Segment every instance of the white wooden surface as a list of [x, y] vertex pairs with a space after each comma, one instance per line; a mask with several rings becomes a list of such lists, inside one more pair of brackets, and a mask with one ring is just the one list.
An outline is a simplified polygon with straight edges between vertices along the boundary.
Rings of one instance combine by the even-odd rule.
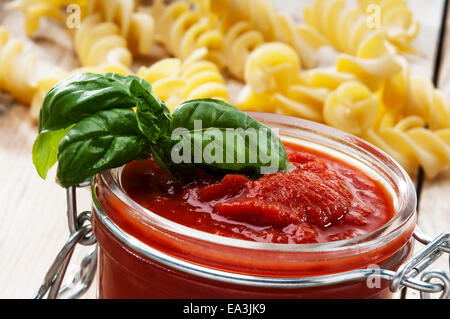
[[[65, 212], [65, 191], [54, 183], [55, 169], [51, 170], [46, 181], [40, 179], [34, 169], [31, 158], [32, 145], [37, 133], [36, 126], [28, 120], [28, 107], [17, 103], [5, 94], [0, 94], [0, 101], [0, 289], [0, 298], [29, 298], [34, 295], [41, 282], [46, 271], [68, 236]], [[419, 223], [425, 232], [435, 236], [450, 229], [450, 173], [445, 173], [434, 180], [426, 182], [422, 196], [420, 208]], [[422, 30], [416, 44], [424, 49], [415, 66], [415, 71], [430, 76], [440, 10], [440, 0], [412, 0], [411, 5], [422, 25]], [[70, 38], [62, 33], [57, 33], [56, 42], [40, 36], [50, 29], [55, 32], [50, 23], [45, 23], [35, 40], [40, 46], [27, 41], [27, 45], [40, 51], [44, 68], [56, 64], [63, 68], [70, 68], [79, 64], [70, 46]], [[20, 14], [10, 14], [0, 11], [0, 24], [4, 24], [18, 36], [24, 38]], [[446, 57], [442, 68], [441, 85], [450, 96], [450, 42], [447, 41]], [[275, 1], [276, 6], [300, 16], [302, 5], [312, 1]], [[84, 191], [79, 194], [82, 209], [89, 209], [90, 204], [88, 191]], [[95, 298], [95, 289], [91, 289], [85, 297]], [[408, 292], [409, 299], [419, 297], [415, 292]], [[77, 263], [68, 270], [69, 275], [75, 271]], [[445, 260], [441, 260], [439, 266], [446, 267]], [[75, 262], [79, 261], [79, 256], [75, 256]], [[420, 249], [421, 245], [416, 245], [416, 250]]]

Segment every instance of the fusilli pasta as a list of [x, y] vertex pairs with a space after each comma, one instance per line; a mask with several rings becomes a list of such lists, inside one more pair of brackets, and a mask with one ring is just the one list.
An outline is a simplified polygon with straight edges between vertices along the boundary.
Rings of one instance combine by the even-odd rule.
[[359, 136], [374, 126], [378, 115], [379, 107], [379, 100], [369, 89], [359, 82], [346, 82], [340, 86], [334, 91], [327, 96], [323, 110], [324, 119], [325, 123], [334, 127]]
[[409, 174], [414, 174], [419, 165], [423, 168], [427, 177], [432, 178], [449, 167], [450, 163], [450, 129], [445, 129], [434, 131], [424, 128], [425, 123], [421, 117], [415, 116], [410, 116], [405, 118], [392, 127], [382, 127], [378, 129], [369, 129], [362, 137], [368, 141], [384, 150], [401, 164]]
[[63, 23], [65, 16], [61, 10], [69, 5], [77, 5], [81, 8], [85, 7], [87, 0], [15, 0], [7, 5], [7, 9], [20, 10], [24, 13], [25, 29], [27, 35], [30, 36], [34, 34], [38, 30], [41, 18], [48, 17]]
[[247, 59], [253, 50], [264, 43], [264, 36], [258, 31], [254, 30], [249, 22], [242, 21], [244, 22], [239, 22], [232, 26], [225, 35], [223, 45], [226, 64], [228, 69], [232, 75], [238, 79], [244, 79], [244, 72]]
[[361, 10], [379, 20], [379, 26], [386, 36], [389, 41], [397, 47], [400, 51], [415, 52], [410, 43], [414, 40], [418, 33], [420, 28], [418, 21], [415, 19], [405, 0], [358, 0]]
[[41, 18], [48, 17], [56, 20], [62, 22], [64, 19], [64, 15], [61, 8], [75, 2], [68, 0], [53, 0], [49, 1], [41, 0], [15, 0], [7, 4], [7, 9], [14, 10], [20, 10], [24, 13], [25, 19], [25, 31], [28, 36], [32, 36], [38, 29]]
[[35, 53], [23, 54], [23, 43], [19, 40], [10, 38], [10, 32], [4, 27], [0, 26], [0, 88], [8, 92], [23, 103], [30, 103], [36, 90], [36, 84], [34, 79], [35, 73], [35, 64], [37, 57]]
[[221, 67], [224, 63], [222, 53], [222, 48], [223, 36], [217, 27], [215, 19], [209, 15], [205, 16], [198, 11], [191, 8], [187, 2], [176, 1], [166, 6], [162, 0], [156, 0], [152, 9], [152, 13], [155, 20], [155, 25], [156, 39], [163, 43], [169, 52], [176, 57], [183, 60], [190, 56], [192, 52], [199, 48], [204, 47], [208, 49], [208, 54], [207, 59], [212, 61]]
[[300, 61], [295, 51], [289, 46], [280, 42], [271, 42], [263, 45], [256, 49], [249, 55], [245, 68], [245, 81], [249, 85], [255, 93], [274, 92], [282, 90], [294, 82], [300, 71]]
[[432, 130], [436, 130], [450, 127], [450, 102], [443, 92], [435, 88], [431, 80], [423, 77], [410, 74], [409, 66], [405, 60], [403, 68], [395, 77], [388, 78], [384, 86], [383, 95], [383, 101], [387, 108], [392, 110], [393, 119], [390, 120], [395, 122], [395, 117], [402, 116], [417, 115], [422, 117], [428, 127]]
[[172, 110], [184, 100], [199, 98], [215, 98], [228, 100], [228, 95], [223, 78], [217, 66], [210, 61], [206, 60], [207, 54], [206, 48], [200, 48], [193, 52], [188, 58], [183, 61], [175, 58], [169, 58], [158, 61], [149, 68], [143, 67], [138, 71], [137, 75], [152, 83], [152, 90], [156, 95], [167, 103]]
[[399, 56], [390, 50], [384, 38], [380, 32], [374, 32], [370, 37], [360, 44], [356, 57], [346, 54], [339, 55], [336, 65], [337, 71], [340, 72], [351, 73], [357, 76], [358, 79], [374, 91], [378, 89], [384, 80], [399, 73], [402, 69], [404, 58]]
[[290, 16], [277, 12], [273, 5], [269, 1], [265, 0], [251, 1], [253, 0], [234, 0], [220, 1], [213, 0], [210, 5], [212, 12], [219, 16], [222, 22], [222, 26], [225, 31], [233, 29], [233, 26], [241, 22], [247, 22], [249, 25], [248, 30], [253, 30], [259, 32], [263, 37], [265, 41], [276, 41], [286, 43], [295, 49], [305, 67], [310, 68], [316, 66], [316, 53], [317, 49], [327, 44], [327, 39], [314, 29], [305, 24], [295, 23]]
[[357, 8], [348, 8], [345, 0], [315, 0], [312, 5], [304, 9], [304, 18], [307, 24], [315, 29], [328, 39], [333, 46], [340, 51], [352, 55], [356, 55], [361, 43], [371, 36], [372, 30], [368, 28], [366, 21], [366, 16]]
[[150, 52], [151, 46], [153, 41], [154, 27], [154, 21], [152, 16], [148, 13], [142, 12], [138, 12], [135, 4], [135, 0], [90, 0], [88, 3], [88, 14], [99, 13], [105, 21], [115, 23], [120, 28], [120, 32], [123, 37], [127, 39], [130, 50], [135, 53], [142, 54], [146, 54]]
[[112, 22], [102, 22], [102, 17], [98, 14], [94, 14], [86, 17], [82, 22], [80, 28], [75, 31], [74, 45], [77, 53], [83, 66], [98, 66], [104, 64], [104, 63], [111, 64], [121, 65], [128, 68], [132, 62], [132, 54], [127, 48], [127, 40], [121, 36], [119, 32], [119, 28]]
[[342, 83], [349, 81], [355, 81], [356, 77], [352, 74], [342, 73], [327, 69], [316, 69], [300, 72], [300, 64], [294, 50], [287, 45], [277, 42], [263, 44], [249, 55], [246, 64], [245, 80], [247, 84], [241, 91], [237, 100], [237, 104], [241, 109], [250, 110], [262, 110], [297, 116], [316, 121], [323, 122], [322, 110], [325, 101], [330, 92], [335, 89]]

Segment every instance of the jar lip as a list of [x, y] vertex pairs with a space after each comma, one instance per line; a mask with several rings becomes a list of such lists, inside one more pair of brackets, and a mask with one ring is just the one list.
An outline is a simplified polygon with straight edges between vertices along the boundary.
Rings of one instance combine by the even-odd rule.
[[[401, 228], [414, 216], [416, 205], [416, 195], [413, 184], [409, 176], [399, 164], [383, 151], [363, 140], [353, 135], [325, 125], [310, 121], [289, 116], [262, 112], [246, 112], [251, 116], [260, 121], [269, 120], [280, 125], [303, 129], [335, 140], [335, 141], [354, 145], [359, 151], [363, 151], [384, 162], [395, 174], [397, 183], [402, 193], [399, 207], [395, 214], [387, 223], [375, 230], [360, 236], [348, 239], [320, 243], [300, 244], [266, 243], [252, 241], [216, 235], [188, 227], [165, 218], [149, 210], [130, 198], [122, 188], [112, 172], [117, 169], [103, 171], [98, 174], [109, 191], [127, 206], [136, 212], [154, 227], [166, 231], [210, 243], [231, 247], [271, 251], [296, 252], [309, 252], [338, 251], [352, 249], [361, 249], [379, 242], [389, 241], [395, 238], [391, 235]], [[102, 210], [97, 200], [93, 182], [92, 195], [97, 212]], [[109, 230], [114, 232], [114, 228]]]

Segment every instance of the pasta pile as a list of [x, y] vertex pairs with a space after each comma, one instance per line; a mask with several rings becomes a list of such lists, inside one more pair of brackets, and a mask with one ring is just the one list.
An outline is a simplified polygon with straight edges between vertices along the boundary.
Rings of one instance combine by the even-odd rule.
[[418, 34], [420, 27], [419, 23], [415, 18], [412, 12], [409, 8], [405, 0], [357, 0], [362, 11], [369, 15], [380, 13], [379, 17], [373, 16], [381, 21], [372, 21], [378, 23], [389, 41], [401, 51], [410, 52], [416, 52], [411, 45], [411, 43]]
[[417, 35], [419, 30], [419, 24], [414, 18], [412, 13], [408, 8], [405, 0], [358, 0], [360, 7], [353, 8], [347, 6], [346, 0], [315, 0], [312, 5], [304, 9], [304, 16], [306, 23], [326, 37], [335, 48], [342, 52], [354, 55], [358, 54], [359, 46], [371, 37], [375, 31], [381, 31], [383, 35], [396, 50], [410, 52], [414, 51], [411, 46], [411, 43]]
[[106, 63], [110, 63], [129, 67], [132, 62], [132, 54], [128, 49], [126, 40], [119, 32], [119, 28], [113, 22], [102, 22], [102, 17], [98, 14], [93, 14], [86, 17], [82, 22], [80, 28], [75, 31], [74, 42], [74, 46], [77, 53], [83, 66], [97, 66]]
[[208, 49], [208, 59], [220, 66], [224, 64], [222, 51], [223, 36], [216, 27], [214, 17], [208, 13], [201, 14], [199, 10], [192, 9], [187, 2], [180, 1], [176, 1], [166, 6], [163, 0], [156, 0], [151, 11], [155, 20], [155, 36], [158, 41], [164, 44], [168, 51], [173, 55], [183, 60], [190, 56], [196, 49], [203, 47]]
[[186, 60], [182, 61], [176, 58], [168, 58], [158, 61], [150, 67], [143, 67], [136, 73], [139, 77], [143, 78], [152, 84], [152, 89], [155, 94], [162, 99], [165, 100], [171, 111], [183, 101], [198, 98], [215, 98], [224, 100], [228, 100], [228, 94], [226, 89], [224, 80], [217, 66], [210, 61], [206, 60], [208, 53], [207, 48], [200, 48], [193, 52]]
[[450, 128], [440, 129], [435, 131], [424, 128], [425, 122], [421, 117], [412, 115], [405, 118], [400, 121], [393, 126], [388, 126], [377, 129], [371, 129], [362, 135], [363, 138], [384, 150], [399, 162], [409, 174], [414, 174], [419, 164], [424, 170], [426, 176], [432, 178], [447, 168], [450, 162]]
[[88, 14], [99, 13], [106, 22], [114, 23], [119, 27], [121, 35], [127, 40], [129, 49], [136, 54], [146, 54], [150, 52], [151, 46], [153, 41], [154, 27], [154, 21], [151, 15], [146, 12], [136, 12], [135, 0], [92, 0], [88, 2]]
[[33, 35], [39, 28], [41, 18], [46, 17], [52, 18], [60, 22], [64, 22], [64, 15], [61, 9], [67, 7], [70, 5], [76, 5], [82, 8], [86, 7], [87, 0], [15, 0], [8, 4], [7, 8], [15, 10], [20, 10], [24, 12], [25, 28], [26, 34], [29, 36]]
[[[347, 0], [315, 0], [303, 10], [303, 22], [277, 11], [269, 0], [153, 0], [151, 6], [141, 6], [138, 0], [14, 0], [8, 7], [21, 10], [26, 17], [25, 32], [31, 36], [38, 30], [40, 18], [47, 17], [63, 22], [67, 15], [66, 6], [76, 3], [82, 10], [80, 28], [72, 30], [74, 48], [79, 58], [81, 67], [69, 72], [59, 71], [34, 81], [30, 80], [36, 56], [22, 54], [21, 42], [10, 40], [7, 29], [0, 29], [0, 87], [30, 105], [32, 117], [37, 118], [40, 106], [46, 93], [55, 83], [71, 74], [81, 72], [113, 72], [132, 75], [134, 56], [150, 54], [154, 44], [160, 44], [173, 56], [139, 68], [136, 75], [150, 82], [156, 95], [167, 102], [172, 111], [183, 100], [207, 97], [229, 100], [223, 72], [242, 82], [243, 86], [232, 100], [241, 109], [285, 114], [324, 123], [363, 138], [384, 150], [398, 161], [411, 175], [422, 165], [427, 176], [432, 178], [450, 166], [450, 102], [442, 91], [435, 88], [430, 80], [411, 74], [407, 54], [415, 53], [413, 42], [419, 31], [419, 24], [404, 0], [358, 0], [356, 5]], [[327, 47], [336, 53], [331, 67], [320, 67], [320, 49]]]

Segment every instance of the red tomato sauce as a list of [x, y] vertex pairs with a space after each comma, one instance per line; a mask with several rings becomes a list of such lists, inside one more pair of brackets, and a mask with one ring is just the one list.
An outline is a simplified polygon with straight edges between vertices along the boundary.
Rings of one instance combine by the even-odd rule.
[[287, 153], [293, 166], [291, 171], [265, 175], [256, 180], [250, 179], [244, 175], [232, 174], [221, 176], [199, 169], [188, 174], [172, 177], [159, 168], [153, 160], [135, 161], [125, 166], [122, 173], [122, 186], [131, 198], [142, 206], [167, 219], [189, 227], [217, 235], [260, 242], [281, 243], [315, 243], [333, 241], [351, 238], [368, 233], [378, 228], [390, 220], [394, 212], [392, 199], [382, 184], [343, 160], [295, 144], [285, 143]]

